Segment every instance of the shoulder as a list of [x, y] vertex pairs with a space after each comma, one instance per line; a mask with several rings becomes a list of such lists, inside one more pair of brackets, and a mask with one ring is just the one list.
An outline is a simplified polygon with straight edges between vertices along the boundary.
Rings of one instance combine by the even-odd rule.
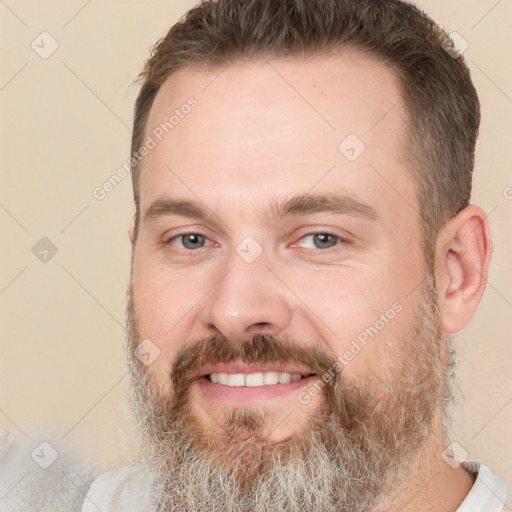
[[95, 480], [88, 491], [83, 504], [82, 512], [116, 512], [149, 512], [154, 510], [153, 498], [156, 487], [155, 478], [145, 464], [140, 460], [115, 470], [110, 471], [102, 475]]
[[72, 447], [61, 440], [54, 434], [47, 432], [33, 432], [24, 436], [11, 434], [6, 430], [0, 428], [0, 511], [5, 512], [17, 512], [34, 511], [45, 512], [58, 510], [77, 511], [81, 509], [84, 493], [92, 480], [92, 470], [83, 457]]
[[499, 477], [493, 474], [489, 468], [482, 464], [477, 462], [469, 462], [462, 465], [466, 470], [477, 477], [471, 490], [463, 502], [457, 510], [457, 512], [503, 512], [508, 492], [505, 482]]

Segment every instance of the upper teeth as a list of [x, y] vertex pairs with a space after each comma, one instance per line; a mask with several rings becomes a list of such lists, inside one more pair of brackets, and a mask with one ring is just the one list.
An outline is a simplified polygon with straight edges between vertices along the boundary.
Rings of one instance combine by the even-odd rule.
[[277, 372], [271, 371], [269, 372], [259, 372], [248, 374], [238, 374], [216, 373], [210, 374], [210, 378], [213, 383], [217, 383], [235, 387], [240, 387], [245, 386], [250, 387], [266, 385], [281, 384], [285, 384], [291, 382], [301, 380], [301, 374], [293, 374], [285, 372]]

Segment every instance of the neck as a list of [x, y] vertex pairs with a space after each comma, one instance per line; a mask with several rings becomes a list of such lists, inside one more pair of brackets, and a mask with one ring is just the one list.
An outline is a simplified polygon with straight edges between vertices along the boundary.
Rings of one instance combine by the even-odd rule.
[[420, 510], [424, 512], [455, 512], [468, 494], [474, 483], [475, 477], [469, 473], [461, 466], [454, 468], [443, 459], [441, 455], [448, 444], [440, 430], [432, 432], [430, 437], [425, 441], [423, 449], [419, 451], [417, 456], [402, 470], [389, 494], [383, 497], [376, 508], [371, 512], [388, 512], [400, 510], [400, 512], [416, 512]]

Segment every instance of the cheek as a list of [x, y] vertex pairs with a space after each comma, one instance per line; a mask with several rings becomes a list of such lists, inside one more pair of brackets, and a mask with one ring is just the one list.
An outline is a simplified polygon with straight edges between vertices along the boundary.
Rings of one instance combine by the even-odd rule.
[[190, 271], [185, 272], [171, 268], [149, 257], [141, 257], [135, 260], [133, 270], [133, 285], [135, 309], [138, 325], [139, 334], [142, 339], [150, 339], [159, 349], [161, 355], [151, 364], [151, 370], [155, 375], [157, 379], [168, 379], [168, 372], [179, 350], [190, 336], [192, 319], [200, 311], [202, 298], [206, 292], [201, 285], [205, 281], [197, 276], [192, 276]]
[[[392, 265], [384, 270], [376, 272], [377, 264], [369, 269], [340, 268], [315, 273], [313, 281], [311, 273], [290, 275], [288, 282], [294, 282], [293, 289], [298, 291], [300, 316], [307, 319], [307, 323], [315, 326], [315, 331], [321, 338], [330, 354], [334, 355], [348, 377], [362, 376], [368, 373], [368, 368], [377, 366], [383, 369], [391, 366], [396, 358], [401, 358], [401, 350], [397, 342], [413, 322], [418, 295], [413, 290], [415, 286], [411, 283], [421, 282], [421, 273], [417, 268], [411, 267]], [[403, 271], [397, 272], [400, 267]]]

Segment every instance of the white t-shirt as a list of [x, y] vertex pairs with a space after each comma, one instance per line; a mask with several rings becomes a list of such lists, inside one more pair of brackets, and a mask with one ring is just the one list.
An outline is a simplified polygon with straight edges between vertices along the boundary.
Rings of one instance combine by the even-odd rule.
[[[88, 492], [81, 512], [154, 512], [155, 506], [152, 502], [156, 487], [155, 479], [141, 461], [130, 464], [119, 469], [108, 472], [96, 479]], [[485, 466], [476, 462], [465, 464], [473, 473], [478, 472], [477, 477], [471, 490], [456, 512], [503, 512], [507, 495], [507, 487], [504, 481], [495, 475]]]

